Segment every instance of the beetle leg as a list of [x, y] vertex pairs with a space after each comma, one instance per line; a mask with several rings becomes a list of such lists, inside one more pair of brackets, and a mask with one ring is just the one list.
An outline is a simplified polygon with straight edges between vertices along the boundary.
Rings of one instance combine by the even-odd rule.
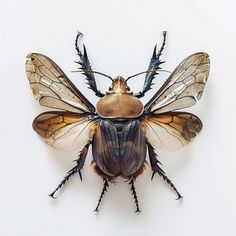
[[72, 169], [67, 172], [67, 174], [60, 183], [57, 187], [49, 196], [55, 199], [57, 198], [54, 196], [57, 191], [64, 186], [69, 179], [75, 174], [78, 173], [80, 177], [80, 178], [82, 182], [82, 177], [81, 170], [83, 167], [88, 150], [90, 143], [89, 143], [84, 146], [84, 148], [80, 151], [79, 156], [79, 158], [75, 160], [76, 164]]
[[107, 189], [109, 186], [107, 179], [104, 178], [103, 181], [104, 179], [104, 185], [100, 196], [99, 199], [98, 203], [95, 209], [93, 210], [97, 212], [98, 212], [98, 209], [101, 203], [102, 198], [104, 197], [105, 193], [107, 190]]
[[161, 69], [160, 65], [164, 63], [164, 61], [162, 61], [161, 62], [160, 57], [164, 49], [164, 47], [166, 43], [166, 31], [163, 31], [163, 40], [161, 48], [156, 53], [156, 45], [154, 48], [153, 54], [149, 64], [148, 71], [150, 71], [146, 73], [145, 79], [143, 87], [143, 90], [136, 94], [133, 95], [139, 98], [143, 97], [147, 91], [148, 92], [151, 88], [152, 90], [153, 80], [158, 73], [156, 72], [160, 69]]
[[134, 212], [141, 212], [139, 206], [138, 200], [134, 184], [134, 180], [133, 177], [129, 183], [131, 186], [132, 195], [133, 195], [136, 207], [136, 211]]
[[161, 169], [162, 168], [158, 165], [162, 163], [160, 163], [157, 158], [157, 154], [155, 152], [153, 147], [148, 142], [147, 147], [148, 145], [148, 150], [150, 162], [153, 173], [152, 174], [151, 180], [153, 180], [154, 175], [157, 173], [159, 174], [176, 193], [177, 194], [177, 198], [176, 201], [184, 197], [178, 192], [178, 191], [174, 184], [171, 181], [166, 175], [166, 173]]
[[76, 63], [80, 65], [82, 70], [83, 70], [83, 74], [84, 74], [87, 81], [87, 83], [89, 86], [88, 88], [95, 92], [95, 95], [99, 97], [102, 97], [106, 95], [102, 93], [97, 89], [97, 87], [95, 79], [94, 74], [95, 73], [91, 72], [92, 68], [90, 64], [90, 62], [88, 58], [86, 48], [84, 44], [83, 47], [83, 54], [79, 47], [78, 42], [80, 36], [82, 36], [82, 33], [78, 32], [77, 36], [76, 37], [75, 44], [75, 48], [79, 57], [79, 61], [77, 62]]

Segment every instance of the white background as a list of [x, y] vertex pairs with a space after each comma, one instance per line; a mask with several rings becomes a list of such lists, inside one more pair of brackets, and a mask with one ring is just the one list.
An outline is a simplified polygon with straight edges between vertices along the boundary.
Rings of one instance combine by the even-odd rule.
[[[8, 236], [97, 235], [126, 235], [195, 236], [202, 235], [213, 236], [224, 235], [231, 236], [236, 235], [235, 221], [236, 217], [236, 157], [235, 153], [236, 77], [235, 73], [236, 61], [236, 6], [235, 1], [198, 0], [194, 1], [124, 0], [115, 1], [103, 0], [32, 1], [28, 0], [1, 1], [0, 24], [0, 50], [1, 82], [0, 99], [1, 115], [0, 154], [1, 158], [0, 171], [0, 235]], [[127, 184], [120, 180], [117, 185], [111, 186], [103, 201], [99, 215], [93, 212], [102, 188], [102, 180], [90, 169], [91, 153], [89, 153], [83, 173], [84, 181], [80, 181], [78, 176], [74, 177], [59, 195], [56, 202], [47, 196], [59, 182], [69, 168], [73, 167], [72, 160], [76, 158], [77, 153], [65, 153], [54, 150], [45, 144], [32, 130], [31, 123], [35, 116], [46, 109], [40, 107], [33, 98], [24, 70], [25, 56], [30, 52], [42, 52], [57, 62], [84, 94], [95, 104], [97, 99], [87, 88], [82, 75], [69, 73], [77, 68], [73, 61], [77, 59], [74, 47], [74, 39], [78, 29], [84, 33], [83, 41], [87, 47], [90, 59], [94, 69], [113, 76], [118, 75], [128, 76], [146, 69], [155, 43], [161, 43], [161, 30], [168, 30], [167, 44], [162, 58], [168, 62], [162, 67], [172, 71], [180, 61], [192, 53], [199, 51], [207, 51], [211, 59], [211, 72], [203, 97], [199, 103], [189, 110], [200, 117], [205, 125], [200, 135], [188, 146], [176, 152], [158, 152], [165, 170], [184, 196], [183, 201], [175, 201], [175, 195], [157, 175], [152, 183], [150, 167], [137, 181], [136, 185], [142, 214], [134, 214], [135, 207]], [[138, 77], [130, 84], [132, 89], [137, 91], [142, 87], [143, 77]], [[99, 77], [97, 83], [102, 90], [108, 88], [110, 82], [105, 78]], [[144, 97], [143, 102], [147, 102], [158, 87]], [[156, 81], [162, 81], [168, 75], [163, 73]]]

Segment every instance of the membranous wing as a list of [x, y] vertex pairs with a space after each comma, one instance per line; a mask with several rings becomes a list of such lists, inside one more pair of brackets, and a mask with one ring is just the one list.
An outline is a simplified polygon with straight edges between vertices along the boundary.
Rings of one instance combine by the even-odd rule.
[[54, 148], [65, 151], [74, 150], [81, 150], [92, 138], [93, 134], [96, 124], [96, 120], [92, 116], [81, 114], [68, 112], [58, 111], [53, 112], [46, 112], [39, 115], [33, 122], [33, 127], [36, 132], [43, 138], [46, 143]]
[[145, 106], [146, 114], [151, 113], [157, 114], [171, 111], [189, 107], [194, 105], [201, 97], [206, 83], [208, 78], [210, 65], [210, 60], [208, 54], [203, 52], [199, 52], [191, 55], [184, 60], [174, 71], [163, 85], [153, 97]]
[[33, 92], [35, 99], [38, 100], [41, 105], [48, 107], [72, 112], [81, 113], [90, 113], [95, 111], [93, 106], [81, 93], [73, 84], [64, 73], [51, 59], [44, 55], [36, 53], [32, 53], [27, 56], [26, 69], [27, 77], [30, 83], [31, 88]]
[[148, 115], [141, 120], [141, 124], [145, 134], [148, 143], [157, 149], [159, 149], [167, 151], [171, 151], [179, 149], [185, 145], [201, 131], [202, 127], [202, 123], [200, 119], [196, 116], [190, 113], [180, 112], [168, 112], [168, 113]]

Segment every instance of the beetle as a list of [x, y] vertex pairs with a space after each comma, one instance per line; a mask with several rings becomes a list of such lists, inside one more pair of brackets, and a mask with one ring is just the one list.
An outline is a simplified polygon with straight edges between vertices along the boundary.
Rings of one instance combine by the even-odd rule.
[[[198, 52], [191, 55], [182, 61], [170, 75], [161, 87], [144, 106], [140, 100], [152, 87], [154, 78], [161, 70], [161, 64], [165, 63], [160, 59], [166, 42], [166, 31], [164, 31], [162, 44], [159, 50], [155, 47], [147, 71], [136, 74], [125, 79], [120, 76], [113, 78], [103, 73], [92, 70], [85, 45], [82, 51], [79, 46], [79, 38], [83, 35], [79, 32], [76, 37], [75, 46], [79, 59], [78, 63], [87, 81], [88, 87], [100, 98], [95, 107], [74, 85], [56, 63], [46, 56], [38, 53], [32, 53], [27, 56], [26, 65], [26, 73], [35, 99], [43, 106], [58, 110], [45, 112], [37, 116], [33, 122], [33, 129], [51, 146], [56, 149], [67, 150], [75, 149], [79, 151], [79, 157], [75, 160], [76, 164], [67, 174], [57, 187], [49, 196], [55, 199], [55, 193], [77, 172], [82, 180], [81, 170], [84, 165], [89, 146], [91, 145], [93, 159], [91, 165], [97, 174], [102, 177], [104, 184], [95, 212], [99, 210], [100, 203], [110, 183], [114, 182], [117, 177], [123, 177], [129, 181], [136, 206], [136, 212], [140, 211], [137, 195], [134, 184], [135, 180], [144, 170], [147, 164], [146, 159], [147, 152], [152, 172], [151, 180], [157, 172], [177, 194], [177, 200], [183, 197], [160, 166], [160, 162], [157, 158], [156, 149], [171, 150], [179, 149], [186, 144], [202, 130], [202, 121], [193, 114], [186, 112], [180, 112], [176, 110], [193, 106], [201, 97], [209, 75], [210, 61], [208, 54], [204, 52]], [[131, 78], [145, 73], [145, 78], [142, 91], [135, 93], [131, 92], [127, 82]], [[100, 74], [110, 79], [112, 83], [107, 92], [103, 93], [98, 90], [94, 74]]]

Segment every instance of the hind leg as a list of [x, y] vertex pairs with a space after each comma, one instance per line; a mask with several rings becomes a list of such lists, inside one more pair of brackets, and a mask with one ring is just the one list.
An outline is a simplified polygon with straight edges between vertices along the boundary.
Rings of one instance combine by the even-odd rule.
[[134, 212], [141, 212], [139, 206], [139, 204], [136, 191], [134, 184], [134, 180], [135, 182], [134, 178], [132, 178], [129, 183], [131, 185], [131, 189], [130, 189], [134, 198], [134, 200], [136, 207], [136, 211]]
[[93, 160], [91, 164], [91, 166], [94, 170], [96, 174], [97, 173], [101, 178], [102, 176], [102, 178], [104, 182], [103, 188], [98, 201], [96, 208], [93, 210], [96, 212], [98, 212], [103, 198], [105, 194], [105, 191], [106, 193], [109, 186], [109, 182], [114, 183], [115, 183], [114, 178], [110, 176], [107, 175], [101, 171], [94, 160]]
[[101, 203], [101, 201], [103, 197], [104, 196], [106, 191], [107, 191], [107, 189], [109, 186], [107, 179], [104, 178], [103, 181], [104, 179], [104, 185], [98, 201], [98, 203], [95, 209], [93, 210], [97, 212], [100, 211], [98, 210]]
[[147, 163], [146, 162], [145, 160], [142, 166], [141, 166], [139, 170], [132, 175], [132, 176], [128, 178], [129, 184], [130, 186], [131, 184], [131, 188], [130, 189], [132, 193], [136, 207], [136, 211], [134, 212], [141, 212], [140, 210], [137, 194], [134, 184], [135, 181], [137, 177], [143, 173], [146, 168]]

